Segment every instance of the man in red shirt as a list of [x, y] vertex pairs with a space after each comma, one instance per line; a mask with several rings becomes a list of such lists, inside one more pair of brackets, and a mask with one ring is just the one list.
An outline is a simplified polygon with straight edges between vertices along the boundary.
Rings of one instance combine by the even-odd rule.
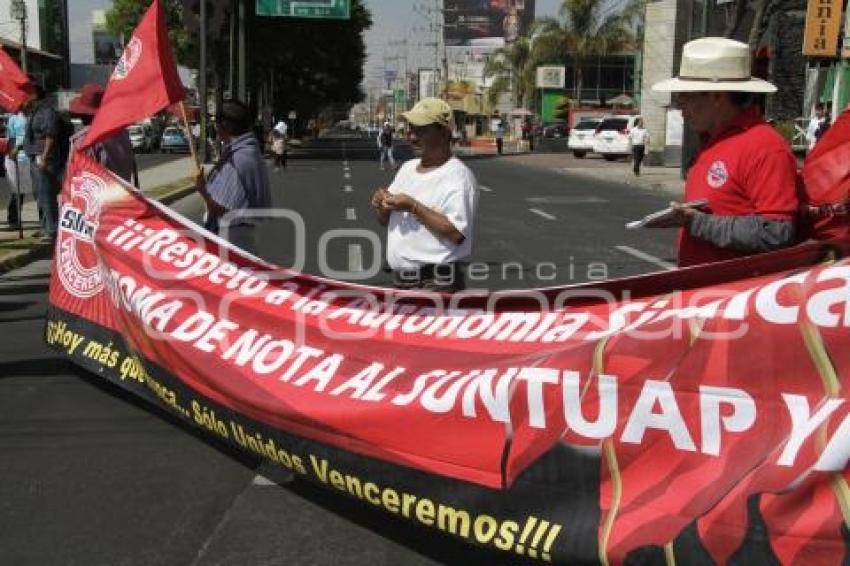
[[653, 90], [674, 93], [685, 123], [701, 136], [702, 143], [695, 161], [688, 172], [685, 188], [685, 202], [706, 199], [707, 205], [698, 209], [672, 203], [675, 213], [670, 225], [680, 226], [678, 265], [682, 267], [720, 261], [773, 250], [792, 245], [796, 242], [795, 220], [798, 208], [796, 160], [787, 141], [764, 121], [754, 98], [759, 93], [774, 93], [777, 87], [767, 82], [750, 76], [749, 48], [746, 44], [723, 38], [708, 37], [688, 42], [684, 47], [679, 77], [653, 84]]

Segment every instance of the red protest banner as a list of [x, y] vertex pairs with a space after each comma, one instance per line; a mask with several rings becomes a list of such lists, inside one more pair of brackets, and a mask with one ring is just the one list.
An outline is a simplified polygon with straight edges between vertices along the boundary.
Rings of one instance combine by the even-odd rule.
[[263, 264], [145, 198], [85, 156], [74, 153], [65, 178], [46, 332], [46, 342], [83, 366], [173, 412], [187, 422], [305, 478], [422, 525], [504, 553], [518, 561], [622, 563], [634, 552], [660, 547], [671, 558], [708, 553], [720, 562], [760, 535], [748, 514], [747, 501], [756, 496], [769, 539], [756, 559], [794, 562], [817, 555], [818, 563], [841, 564], [848, 547], [842, 530], [849, 507], [850, 408], [846, 396], [850, 357], [850, 261], [836, 258], [850, 251], [850, 240], [808, 245], [731, 262], [592, 285], [497, 294], [441, 295], [396, 292], [334, 282]]
[[185, 99], [185, 90], [179, 76], [168, 36], [164, 12], [159, 0], [154, 0], [127, 44], [107, 86], [99, 109], [81, 148], [86, 148], [108, 137], [117, 131], [142, 119], [149, 117], [168, 106]]

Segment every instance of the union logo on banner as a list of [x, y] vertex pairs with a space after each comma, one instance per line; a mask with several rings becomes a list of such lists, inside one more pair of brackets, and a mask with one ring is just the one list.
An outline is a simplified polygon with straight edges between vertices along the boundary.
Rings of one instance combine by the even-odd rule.
[[79, 298], [89, 298], [100, 292], [104, 286], [100, 259], [95, 247], [95, 235], [97, 231], [103, 195], [106, 185], [105, 181], [91, 172], [81, 171], [72, 178], [68, 198], [62, 205], [57, 240], [57, 272], [64, 287], [71, 294]]
[[112, 77], [113, 80], [120, 80], [126, 78], [130, 73], [138, 62], [141, 56], [143, 49], [143, 43], [138, 37], [134, 36], [127, 45], [123, 53], [114, 70]]

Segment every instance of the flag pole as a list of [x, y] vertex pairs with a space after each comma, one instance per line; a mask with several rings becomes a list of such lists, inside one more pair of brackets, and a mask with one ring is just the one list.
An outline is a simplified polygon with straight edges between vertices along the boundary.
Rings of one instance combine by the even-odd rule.
[[23, 204], [21, 196], [20, 177], [20, 171], [18, 159], [16, 153], [15, 158], [16, 194], [13, 198], [17, 199], [16, 204], [18, 212], [18, 223], [19, 239], [24, 239], [23, 226]]
[[181, 113], [184, 127], [186, 131], [191, 155], [194, 163], [196, 176], [202, 171], [198, 158], [195, 147], [194, 139], [188, 121], [185, 100], [180, 102]]

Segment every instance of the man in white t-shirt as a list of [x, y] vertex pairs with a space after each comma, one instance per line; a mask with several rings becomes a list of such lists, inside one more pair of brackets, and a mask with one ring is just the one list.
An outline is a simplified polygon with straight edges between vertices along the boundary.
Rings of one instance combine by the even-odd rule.
[[394, 285], [399, 288], [452, 292], [464, 289], [464, 278], [458, 262], [470, 256], [477, 199], [477, 184], [473, 174], [463, 163], [451, 154], [451, 109], [445, 101], [434, 98], [425, 98], [403, 115], [410, 124], [415, 144], [421, 148], [421, 158], [408, 161], [402, 165], [389, 188], [379, 188], [372, 195], [371, 204], [375, 208], [380, 224], [388, 226], [387, 260], [394, 273]]
[[649, 136], [648, 132], [644, 126], [642, 118], [638, 118], [635, 123], [634, 127], [630, 131], [628, 135], [632, 147], [633, 159], [633, 171], [635, 176], [640, 176], [640, 167], [645, 154], [646, 147], [649, 143]]

